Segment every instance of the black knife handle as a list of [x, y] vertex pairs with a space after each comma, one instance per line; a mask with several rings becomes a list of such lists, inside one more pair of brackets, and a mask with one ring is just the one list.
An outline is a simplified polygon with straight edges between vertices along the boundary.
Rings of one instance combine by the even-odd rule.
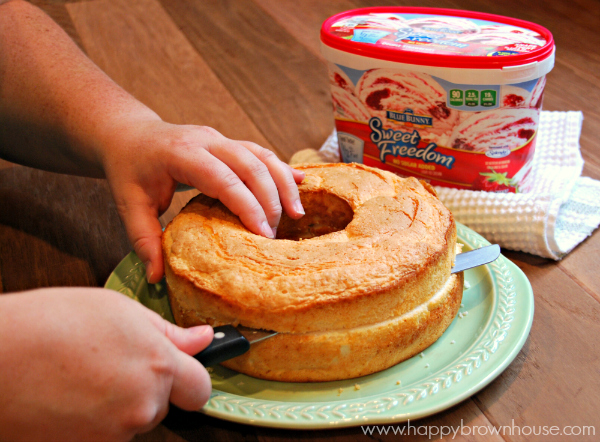
[[250, 347], [249, 341], [234, 327], [230, 325], [214, 327], [214, 338], [210, 345], [194, 356], [203, 366], [207, 367], [212, 366], [246, 353]]

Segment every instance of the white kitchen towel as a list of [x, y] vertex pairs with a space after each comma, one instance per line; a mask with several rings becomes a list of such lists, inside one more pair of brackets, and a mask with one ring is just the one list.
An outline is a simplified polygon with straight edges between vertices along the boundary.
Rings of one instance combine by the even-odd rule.
[[[583, 160], [580, 153], [579, 141], [583, 117], [582, 112], [553, 112], [543, 111], [541, 114], [532, 171], [533, 187], [529, 193], [515, 194], [492, 193], [436, 187], [439, 197], [452, 212], [457, 220], [479, 233], [491, 242], [507, 249], [521, 251], [557, 260], [561, 259], [596, 229], [600, 223], [600, 181], [582, 177]], [[340, 162], [336, 131], [334, 131], [318, 152], [318, 157], [304, 155], [307, 161]], [[302, 151], [297, 159], [292, 158], [293, 164], [302, 161]]]

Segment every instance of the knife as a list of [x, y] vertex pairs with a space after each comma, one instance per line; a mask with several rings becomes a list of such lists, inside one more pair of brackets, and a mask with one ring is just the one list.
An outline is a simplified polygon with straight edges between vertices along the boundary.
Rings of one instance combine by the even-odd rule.
[[212, 366], [241, 355], [245, 353], [250, 349], [250, 345], [271, 337], [277, 335], [277, 332], [249, 328], [242, 326], [225, 325], [223, 326], [214, 327], [214, 338], [210, 345], [194, 356], [200, 362], [206, 367]]
[[452, 274], [456, 273], [475, 267], [487, 264], [496, 260], [500, 254], [500, 245], [494, 244], [463, 253], [457, 254], [455, 260], [455, 264], [451, 271]]
[[[241, 355], [245, 353], [250, 349], [250, 345], [277, 335], [277, 332], [249, 328], [242, 326], [235, 327], [231, 325], [214, 327], [214, 338], [210, 345], [196, 355], [194, 357], [206, 367], [212, 366]], [[497, 245], [491, 245], [467, 252], [458, 254], [455, 259], [455, 264], [450, 273], [457, 273], [475, 267], [493, 262], [500, 254], [500, 247]]]

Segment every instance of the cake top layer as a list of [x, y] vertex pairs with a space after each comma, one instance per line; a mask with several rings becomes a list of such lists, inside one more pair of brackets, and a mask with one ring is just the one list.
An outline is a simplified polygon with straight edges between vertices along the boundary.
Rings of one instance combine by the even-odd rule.
[[201, 195], [193, 199], [165, 230], [163, 240], [165, 259], [175, 274], [188, 280], [197, 288], [220, 297], [228, 303], [273, 311], [307, 307], [311, 305], [342, 301], [353, 297], [385, 291], [413, 280], [448, 252], [449, 241], [456, 230], [452, 216], [437, 198], [433, 189], [413, 178], [403, 179], [391, 173], [357, 164], [321, 164], [297, 166], [307, 174], [299, 188], [306, 215], [297, 222], [283, 215], [277, 236], [290, 239], [270, 239], [253, 234], [242, 225], [239, 219], [217, 200]]

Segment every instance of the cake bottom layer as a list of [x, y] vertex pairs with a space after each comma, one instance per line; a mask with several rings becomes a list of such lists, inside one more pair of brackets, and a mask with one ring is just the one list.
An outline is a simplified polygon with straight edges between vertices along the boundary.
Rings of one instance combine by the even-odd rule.
[[243, 355], [222, 363], [226, 367], [257, 378], [288, 382], [319, 382], [349, 379], [374, 373], [391, 367], [419, 353], [434, 343], [446, 330], [458, 312], [462, 298], [463, 286], [463, 273], [452, 275], [442, 288], [427, 301], [401, 316], [386, 321], [352, 329], [296, 334], [280, 334], [274, 337], [252, 345], [250, 351]]

